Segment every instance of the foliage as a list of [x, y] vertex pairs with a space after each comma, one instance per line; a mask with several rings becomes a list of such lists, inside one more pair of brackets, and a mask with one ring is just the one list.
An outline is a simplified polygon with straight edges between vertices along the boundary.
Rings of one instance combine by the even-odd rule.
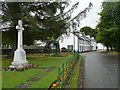
[[80, 29], [80, 32], [84, 32], [86, 35], [90, 35], [92, 37], [96, 37], [97, 32], [96, 29], [92, 29], [91, 27], [87, 26], [83, 27]]
[[102, 11], [99, 15], [101, 16], [99, 24], [97, 25], [97, 29], [99, 33], [98, 33], [96, 38], [98, 42], [100, 42], [107, 46], [108, 47], [106, 48], [111, 47], [111, 50], [120, 51], [120, 41], [119, 43], [118, 37], [120, 37], [120, 27], [119, 29], [120, 21], [120, 11], [119, 6], [120, 8], [120, 2], [103, 2], [102, 7]]
[[[17, 30], [15, 30], [15, 26], [17, 25], [17, 20], [20, 19], [23, 21], [24, 29], [25, 27], [24, 36], [27, 38], [24, 38], [24, 43], [30, 45], [31, 43], [32, 45], [34, 40], [41, 40], [46, 41], [51, 40], [55, 40], [61, 35], [64, 33], [66, 33], [69, 28], [70, 30], [70, 27], [75, 25], [79, 25], [80, 20], [86, 17], [86, 13], [91, 9], [92, 5], [92, 3], [88, 4], [90, 5], [82, 11], [80, 11], [76, 17], [72, 18], [71, 19], [72, 12], [73, 14], [74, 9], [76, 9], [79, 3], [80, 2], [78, 2], [71, 7], [72, 8], [65, 12], [64, 13], [64, 9], [70, 4], [66, 2], [56, 2], [50, 1], [52, 2], [31, 2], [33, 3], [27, 2], [24, 3], [20, 2], [3, 2], [2, 4], [3, 8], [2, 9], [2, 14], [3, 12], [1, 23], [2, 21], [2, 25], [4, 25], [5, 29], [3, 33], [3, 43], [8, 43], [12, 44], [16, 42], [17, 37]], [[8, 24], [10, 25], [5, 25]]]
[[[32, 3], [24, 2], [26, 3], [14, 2], [5, 2], [4, 1], [2, 10], [3, 14], [2, 19], [2, 24], [4, 24], [4, 25], [6, 30], [4, 30], [3, 35], [3, 43], [7, 43], [12, 44], [16, 42], [17, 38], [17, 30], [15, 30], [15, 26], [17, 25], [17, 22], [20, 18], [23, 22], [24, 28], [25, 28], [24, 35], [25, 36], [24, 41], [25, 44], [29, 45], [33, 44], [34, 40], [40, 39], [43, 40], [47, 40], [48, 37], [54, 37], [56, 38], [59, 33], [58, 32], [55, 28], [63, 27], [60, 31], [65, 27], [58, 24], [60, 24], [64, 25], [64, 21], [59, 18], [59, 20], [58, 20], [55, 18], [54, 17], [58, 9], [64, 8], [63, 7], [59, 5], [61, 4], [55, 2], [51, 3], [47, 2], [49, 3]], [[9, 27], [6, 27], [5, 23], [6, 24], [8, 24], [9, 21]], [[56, 30], [56, 35], [55, 33]]]
[[[24, 44], [29, 45], [35, 44], [34, 43], [34, 41], [37, 40], [45, 41], [47, 43], [57, 40], [58, 41], [61, 37], [62, 39], [62, 34], [66, 34], [70, 33], [72, 27], [73, 28], [74, 26], [74, 30], [80, 24], [79, 21], [86, 17], [87, 13], [91, 8], [92, 7], [92, 3], [90, 3], [88, 7], [87, 7], [82, 11], [80, 11], [74, 18], [70, 17], [72, 16], [72, 14], [77, 7], [79, 3], [80, 2], [78, 2], [71, 7], [68, 11], [64, 12], [65, 8], [70, 4], [67, 2], [56, 2], [52, 1], [50, 2], [3, 2], [2, 5], [2, 11], [1, 9], [2, 15], [2, 19], [0, 24], [4, 27], [2, 28], [3, 36], [3, 40], [2, 38], [3, 44], [10, 44], [14, 46], [14, 49], [18, 45], [16, 44], [17, 40], [17, 31], [15, 28], [17, 24], [17, 22], [20, 18], [23, 22], [23, 27], [25, 28], [23, 37], [24, 36], [25, 37], [23, 41], [24, 41]], [[13, 50], [12, 51], [10, 56], [11, 56], [14, 50]], [[48, 47], [50, 47], [49, 45]]]

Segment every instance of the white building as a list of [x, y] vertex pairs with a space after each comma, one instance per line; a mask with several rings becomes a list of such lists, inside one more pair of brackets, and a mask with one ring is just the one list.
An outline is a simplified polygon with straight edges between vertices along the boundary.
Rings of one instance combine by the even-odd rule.
[[74, 35], [71, 33], [69, 37], [64, 39], [62, 42], [60, 39], [59, 44], [60, 42], [60, 48], [63, 48], [64, 47], [71, 51], [75, 50], [76, 52], [79, 48], [79, 52], [81, 52], [94, 50], [98, 49], [96, 48], [97, 46], [97, 44], [94, 38], [95, 37], [91, 37], [88, 35], [83, 34], [85, 33], [75, 33], [75, 35]]
[[60, 48], [60, 49], [64, 47], [68, 49], [68, 48], [72, 50], [72, 52], [74, 47], [77, 52], [77, 37], [75, 35], [75, 46], [73, 47], [74, 42], [73, 41], [73, 36], [74, 38], [73, 34], [70, 34], [70, 36], [63, 39], [64, 40], [59, 40]]
[[97, 44], [94, 38], [95, 37], [91, 37], [91, 48], [92, 50], [96, 50], [97, 48]]
[[87, 35], [87, 36], [83, 34], [83, 36], [82, 34], [79, 38], [79, 50], [80, 52], [89, 51], [91, 50], [91, 39], [89, 35]]

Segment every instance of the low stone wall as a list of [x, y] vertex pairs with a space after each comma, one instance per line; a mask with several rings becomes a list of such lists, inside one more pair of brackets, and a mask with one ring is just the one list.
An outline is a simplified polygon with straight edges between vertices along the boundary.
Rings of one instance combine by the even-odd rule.
[[[44, 49], [24, 49], [26, 52], [26, 54], [35, 54], [40, 53], [44, 53]], [[2, 50], [2, 55], [6, 55], [10, 53], [12, 49], [1, 49], [0, 50]]]

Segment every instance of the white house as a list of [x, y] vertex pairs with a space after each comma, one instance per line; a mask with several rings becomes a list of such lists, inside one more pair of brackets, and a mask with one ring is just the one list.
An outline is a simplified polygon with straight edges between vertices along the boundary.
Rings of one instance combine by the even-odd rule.
[[97, 44], [94, 38], [95, 37], [91, 37], [91, 46], [92, 50], [96, 50], [97, 48]]
[[60, 45], [60, 48], [63, 48], [64, 47], [71, 51], [75, 50], [75, 51], [79, 50], [79, 52], [81, 52], [94, 50], [98, 49], [96, 48], [97, 46], [97, 44], [94, 38], [95, 37], [90, 37], [90, 35], [86, 35], [83, 33], [75, 33], [75, 35], [71, 33], [69, 37], [64, 39], [65, 40], [60, 41], [62, 40], [59, 41]]

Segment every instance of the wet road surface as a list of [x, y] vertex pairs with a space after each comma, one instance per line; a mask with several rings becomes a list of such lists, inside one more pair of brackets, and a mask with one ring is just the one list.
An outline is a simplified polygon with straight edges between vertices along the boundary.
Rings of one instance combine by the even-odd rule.
[[100, 51], [94, 51], [96, 52], [91, 52], [81, 53], [81, 55], [85, 56], [85, 63], [84, 70], [85, 68], [84, 73], [84, 83], [83, 88], [118, 88], [118, 58], [113, 57], [108, 55], [104, 53], [98, 52]]

